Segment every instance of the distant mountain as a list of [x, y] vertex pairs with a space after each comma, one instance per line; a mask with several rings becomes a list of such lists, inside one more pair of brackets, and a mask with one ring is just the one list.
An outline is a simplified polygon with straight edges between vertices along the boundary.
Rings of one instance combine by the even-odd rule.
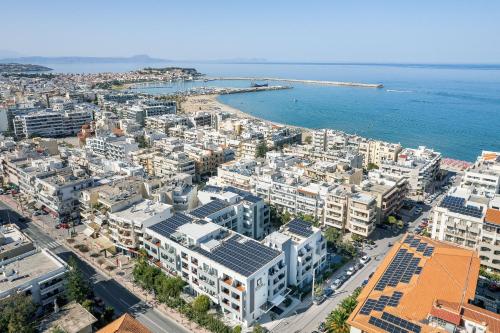
[[53, 57], [35, 56], [17, 57], [0, 59], [0, 63], [17, 63], [30, 64], [34, 63], [39, 64], [60, 64], [83, 63], [166, 63], [172, 61], [164, 59], [154, 58], [147, 55], [135, 55], [130, 57], [87, 57], [75, 56]]
[[53, 69], [43, 66], [30, 64], [8, 63], [0, 63], [0, 73], [19, 73], [40, 72], [45, 72], [50, 71]]

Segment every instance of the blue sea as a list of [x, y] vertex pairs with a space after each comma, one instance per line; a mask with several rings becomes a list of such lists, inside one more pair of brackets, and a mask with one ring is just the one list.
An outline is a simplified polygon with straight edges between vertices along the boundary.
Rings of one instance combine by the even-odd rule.
[[[241, 76], [361, 82], [366, 83], [382, 83], [385, 88], [379, 89], [352, 87], [339, 87], [292, 83], [293, 89], [286, 90], [225, 95], [219, 97], [220, 101], [252, 115], [273, 121], [311, 128], [331, 128], [372, 138], [393, 142], [399, 142], [406, 147], [428, 146], [442, 152], [444, 156], [471, 161], [483, 150], [500, 150], [500, 66], [454, 65], [306, 64], [210, 64], [181, 63], [177, 66], [194, 67], [199, 71], [210, 76]], [[89, 64], [85, 66], [49, 65], [57, 71], [80, 72], [113, 71], [130, 70], [145, 67], [141, 65]], [[150, 93], [167, 93], [177, 90], [186, 90], [196, 86], [242, 87], [251, 85], [249, 81], [212, 81], [169, 85], [161, 89], [149, 89]]]

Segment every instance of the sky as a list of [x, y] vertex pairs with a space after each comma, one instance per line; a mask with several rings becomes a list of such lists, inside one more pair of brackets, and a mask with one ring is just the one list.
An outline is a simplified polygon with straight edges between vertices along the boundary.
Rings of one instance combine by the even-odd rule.
[[139, 1], [91, 0], [52, 1], [2, 0], [0, 24], [0, 55], [7, 56], [18, 54], [26, 56], [129, 56], [139, 54], [147, 54], [154, 57], [178, 60], [265, 59], [269, 61], [314, 62], [383, 62], [420, 63], [500, 63], [500, 0], [377, 0], [283, 1], [279, 0], [225, 1], [163, 1], [143, 0]]

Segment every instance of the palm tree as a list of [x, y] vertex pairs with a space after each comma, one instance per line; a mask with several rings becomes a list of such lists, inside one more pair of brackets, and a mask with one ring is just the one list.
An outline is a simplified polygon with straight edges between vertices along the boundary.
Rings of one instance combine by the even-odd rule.
[[333, 333], [350, 333], [350, 326], [346, 323], [349, 316], [349, 313], [342, 308], [337, 308], [329, 314], [326, 321], [327, 325], [328, 332]]

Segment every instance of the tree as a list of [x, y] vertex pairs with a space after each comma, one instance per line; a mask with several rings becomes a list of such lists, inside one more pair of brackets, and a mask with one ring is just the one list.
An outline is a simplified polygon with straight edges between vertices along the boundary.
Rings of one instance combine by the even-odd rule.
[[69, 271], [67, 274], [67, 296], [70, 301], [75, 301], [81, 304], [87, 299], [91, 292], [91, 290], [87, 280], [84, 279], [83, 275], [78, 266], [76, 259], [72, 256], [68, 259]]
[[233, 329], [233, 333], [241, 333], [242, 331], [242, 327], [239, 325], [235, 326]]
[[253, 328], [252, 333], [263, 333], [265, 332], [263, 327], [259, 324], [258, 323], [253, 326]]
[[312, 137], [310, 136], [306, 136], [304, 140], [306, 144], [311, 144], [312, 142]]
[[90, 299], [87, 299], [83, 301], [81, 305], [82, 305], [82, 307], [86, 309], [88, 312], [93, 313], [94, 301]]
[[100, 323], [102, 327], [106, 325], [112, 321], [114, 316], [114, 308], [109, 306], [106, 306], [104, 310], [100, 317]]
[[331, 312], [328, 316], [326, 320], [328, 332], [337, 333], [350, 333], [350, 328], [347, 322], [349, 315], [346, 311], [340, 308], [337, 308]]
[[368, 163], [367, 168], [368, 171], [375, 169], [379, 169], [378, 165], [377, 165], [374, 163], [370, 163], [372, 162]]
[[35, 317], [36, 307], [32, 300], [31, 296], [28, 296], [24, 294], [15, 294], [0, 301], [0, 332], [13, 333], [31, 333], [36, 331], [33, 323], [33, 318]]
[[395, 217], [391, 215], [389, 217], [388, 215], [387, 222], [388, 224], [393, 225], [397, 223], [397, 221], [396, 217]]
[[325, 230], [324, 235], [324, 236], [328, 243], [329, 243], [332, 245], [337, 246], [341, 243], [342, 239], [342, 234], [337, 228], [331, 227], [329, 227]]
[[268, 148], [266, 142], [263, 140], [261, 140], [258, 144], [256, 148], [256, 157], [265, 157], [268, 150]]
[[208, 296], [204, 295], [200, 295], [196, 297], [192, 304], [193, 310], [199, 313], [206, 313], [210, 308], [210, 300]]

